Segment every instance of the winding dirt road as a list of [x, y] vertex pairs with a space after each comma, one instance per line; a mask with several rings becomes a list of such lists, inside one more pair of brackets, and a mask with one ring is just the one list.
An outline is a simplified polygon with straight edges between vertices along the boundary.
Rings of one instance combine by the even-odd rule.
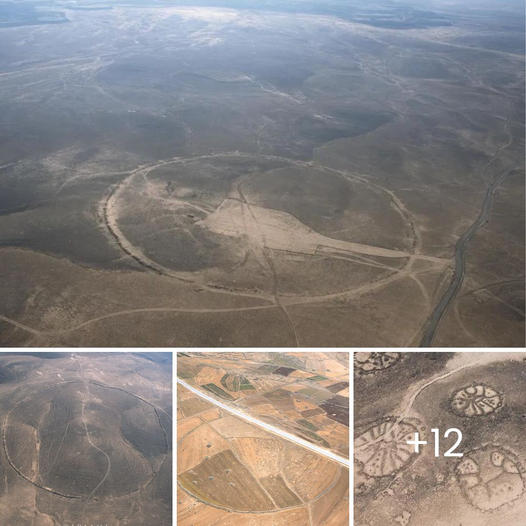
[[[92, 441], [87, 425], [85, 417], [85, 402], [86, 401], [82, 400], [81, 405], [81, 418], [83, 425], [85, 429], [87, 439], [91, 446], [98, 451], [103, 454], [106, 459], [107, 463], [107, 468], [105, 473], [102, 478], [99, 482], [90, 493], [85, 500], [85, 503], [87, 503], [106, 480], [111, 470], [111, 460], [107, 453], [96, 445]], [[85, 387], [88, 400], [91, 398], [91, 393], [89, 389], [89, 382], [85, 379], [80, 361], [77, 355], [76, 357], [79, 368], [81, 380]]]

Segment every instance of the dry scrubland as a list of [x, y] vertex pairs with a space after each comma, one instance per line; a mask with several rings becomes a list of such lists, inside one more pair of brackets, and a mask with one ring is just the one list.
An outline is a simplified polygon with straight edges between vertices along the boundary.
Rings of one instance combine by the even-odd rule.
[[92, 523], [125, 524], [132, 526], [143, 526], [147, 524], [171, 525], [172, 476], [171, 471], [171, 363], [169, 357], [152, 354], [148, 358], [130, 354], [45, 353], [29, 355], [7, 353], [0, 356], [0, 408], [2, 423], [2, 446], [0, 454], [0, 522], [12, 526], [42, 525], [51, 526], [88, 521]]
[[[196, 524], [237, 524], [319, 526], [325, 525], [346, 526], [349, 520], [348, 470], [337, 463], [248, 423], [201, 399], [178, 384], [178, 524], [189, 526]], [[249, 414], [342, 455], [348, 457], [348, 353], [263, 353], [178, 353], [178, 376]], [[328, 413], [322, 409], [324, 401], [336, 397], [326, 386], [330, 385], [340, 392], [338, 410], [331, 406]], [[343, 421], [345, 399], [347, 403], [345, 423], [335, 422], [334, 416]], [[319, 394], [327, 393], [316, 401], [306, 389]]]
[[522, 17], [502, 8], [489, 12], [437, 4], [436, 11], [348, 2], [233, 2], [202, 7], [90, 2], [91, 9], [45, 1], [35, 9], [0, 11], [0, 289], [0, 343], [7, 345], [251, 346], [406, 346], [411, 345], [520, 346], [524, 344], [524, 232], [523, 111], [524, 97]]
[[[465, 526], [522, 525], [526, 511], [526, 445], [524, 441], [524, 417], [526, 410], [526, 353], [387, 353], [355, 353], [355, 401], [354, 482], [356, 524], [378, 526], [394, 523], [404, 526], [431, 524], [438, 526], [461, 524]], [[456, 451], [464, 454], [461, 458], [434, 457], [432, 428], [439, 428], [442, 434], [449, 428], [459, 428], [464, 436]], [[421, 447], [418, 454], [406, 442], [418, 430], [421, 440], [428, 440], [431, 445]], [[454, 433], [449, 439], [442, 438], [442, 454], [456, 442]]]

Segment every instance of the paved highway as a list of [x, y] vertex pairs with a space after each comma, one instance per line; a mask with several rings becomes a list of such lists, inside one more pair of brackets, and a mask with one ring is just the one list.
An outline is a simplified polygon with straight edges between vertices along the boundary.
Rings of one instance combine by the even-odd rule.
[[305, 440], [265, 422], [244, 413], [238, 409], [219, 401], [198, 389], [190, 385], [185, 381], [178, 378], [176, 383], [178, 383], [201, 398], [230, 413], [235, 416], [289, 441], [295, 444], [310, 450], [329, 459], [337, 462], [349, 469], [350, 464], [349, 460], [323, 448], [317, 446]]
[[[461, 236], [458, 240], [455, 246], [455, 269], [452, 280], [448, 288], [444, 293], [440, 300], [433, 310], [425, 325], [424, 332], [420, 343], [420, 347], [429, 347], [431, 346], [441, 320], [449, 306], [455, 298], [462, 285], [465, 272], [465, 255], [468, 245], [479, 229], [483, 227], [488, 223], [495, 194], [499, 186], [512, 171], [505, 171], [495, 177], [486, 190], [479, 214], [475, 220]], [[509, 130], [509, 120], [506, 124], [509, 137], [507, 142], [498, 148], [483, 169], [482, 174], [485, 175], [488, 169], [498, 157], [501, 151], [509, 147], [512, 143], [513, 137]]]

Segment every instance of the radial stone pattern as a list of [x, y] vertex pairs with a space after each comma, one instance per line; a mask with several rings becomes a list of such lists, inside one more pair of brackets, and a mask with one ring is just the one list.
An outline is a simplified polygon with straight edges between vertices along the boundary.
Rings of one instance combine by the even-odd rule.
[[355, 370], [360, 374], [374, 373], [388, 368], [397, 363], [402, 355], [398, 352], [359, 352], [354, 354]]
[[398, 422], [394, 419], [390, 418], [374, 425], [354, 440], [355, 457], [358, 462], [363, 465], [363, 472], [370, 477], [382, 477], [391, 475], [407, 467], [418, 454], [414, 452], [414, 447], [406, 442], [414, 439], [415, 433], [419, 433], [420, 438], [425, 437], [424, 433], [426, 429], [417, 419], [405, 419]]
[[468, 417], [484, 416], [492, 413], [503, 407], [503, 395], [491, 387], [483, 384], [473, 384], [456, 391], [452, 398], [450, 405], [453, 412], [459, 416]]

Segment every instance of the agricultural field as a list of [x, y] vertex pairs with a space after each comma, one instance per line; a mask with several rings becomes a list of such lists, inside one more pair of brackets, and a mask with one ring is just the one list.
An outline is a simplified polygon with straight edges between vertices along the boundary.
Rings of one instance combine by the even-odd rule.
[[5, 352], [0, 354], [0, 415], [2, 426], [0, 457], [0, 523], [12, 526], [49, 526], [84, 523], [172, 526], [171, 356], [167, 353], [17, 353]]
[[520, 0], [432, 1], [426, 9], [412, 0], [41, 0], [0, 1], [0, 344], [10, 346], [257, 347], [520, 347], [524, 346], [524, 10]]
[[[178, 403], [177, 443], [178, 459], [178, 525], [212, 524], [223, 525], [245, 524], [248, 519], [253, 525], [344, 526], [349, 525], [348, 414], [348, 353], [239, 353], [179, 353], [177, 366], [178, 376]], [[324, 386], [336, 384], [339, 379], [339, 393], [347, 389], [347, 395], [335, 395]], [[332, 400], [339, 396], [330, 407], [330, 413], [321, 408], [322, 400]], [[211, 394], [215, 400], [207, 400], [193, 391], [197, 387], [199, 393]], [[253, 417], [260, 423], [247, 421], [242, 415]], [[313, 449], [304, 446], [301, 440], [313, 445]], [[264, 424], [272, 424], [273, 430], [265, 429]], [[229, 408], [218, 406], [217, 401]], [[318, 403], [312, 394], [318, 395]]]
[[235, 407], [303, 438], [316, 443], [337, 453], [348, 456], [349, 396], [349, 369], [347, 352], [307, 353], [272, 352], [266, 353], [210, 353], [178, 353], [177, 370], [178, 377], [193, 385], [212, 393], [221, 400], [234, 403]]
[[[524, 439], [524, 421], [526, 413], [526, 352], [432, 353], [363, 352], [354, 354], [354, 417], [355, 421], [354, 466], [355, 524], [371, 526], [394, 524], [405, 526], [428, 524], [435, 526], [491, 526], [495, 525], [518, 526], [523, 525], [526, 512], [526, 443]], [[414, 447], [415, 432], [424, 444]]]

